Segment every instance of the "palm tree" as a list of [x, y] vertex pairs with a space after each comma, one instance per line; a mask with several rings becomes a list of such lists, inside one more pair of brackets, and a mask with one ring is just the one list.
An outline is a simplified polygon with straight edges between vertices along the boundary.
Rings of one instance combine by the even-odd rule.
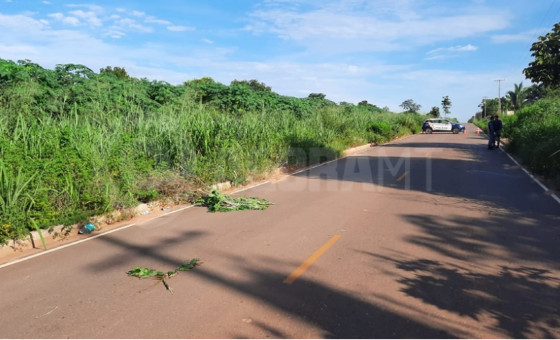
[[514, 90], [512, 91], [508, 91], [506, 95], [510, 103], [510, 108], [514, 110], [520, 109], [523, 105], [526, 99], [527, 93], [528, 88], [523, 88], [523, 83], [521, 82], [518, 84], [514, 84]]

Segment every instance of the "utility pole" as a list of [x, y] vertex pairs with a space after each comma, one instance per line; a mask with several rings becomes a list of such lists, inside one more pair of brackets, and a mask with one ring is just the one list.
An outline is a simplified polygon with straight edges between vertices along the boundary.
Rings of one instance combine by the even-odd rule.
[[502, 115], [501, 114], [501, 81], [505, 81], [505, 79], [496, 79], [498, 80], [493, 80], [498, 82], [498, 114]]
[[483, 118], [486, 118], [486, 101], [487, 97], [485, 95], [483, 98], [484, 107], [483, 108]]

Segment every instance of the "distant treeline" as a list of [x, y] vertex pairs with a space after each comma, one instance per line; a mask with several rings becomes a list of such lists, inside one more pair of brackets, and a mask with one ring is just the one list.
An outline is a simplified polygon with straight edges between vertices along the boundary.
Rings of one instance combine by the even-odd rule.
[[194, 189], [225, 181], [240, 184], [266, 175], [279, 167], [298, 167], [335, 158], [346, 148], [357, 145], [381, 142], [418, 131], [424, 117], [417, 114], [393, 114], [364, 101], [356, 105], [329, 101], [322, 93], [313, 93], [305, 98], [282, 96], [256, 80], [233, 81], [230, 85], [224, 85], [207, 77], [188, 81], [180, 85], [131, 77], [121, 67], [105, 67], [97, 73], [85, 66], [73, 64], [57, 65], [54, 70], [46, 69], [28, 60], [14, 62], [0, 59], [0, 243], [23, 237], [32, 229], [85, 221], [92, 216], [154, 200], [189, 201]]

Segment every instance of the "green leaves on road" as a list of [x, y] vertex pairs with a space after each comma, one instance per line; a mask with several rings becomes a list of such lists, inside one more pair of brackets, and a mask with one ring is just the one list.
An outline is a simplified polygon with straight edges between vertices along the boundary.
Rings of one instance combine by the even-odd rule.
[[183, 263], [179, 266], [173, 271], [169, 271], [166, 273], [145, 267], [136, 267], [131, 269], [126, 273], [130, 276], [138, 277], [139, 279], [143, 279], [150, 278], [158, 280], [158, 282], [162, 282], [167, 290], [173, 293], [173, 289], [169, 285], [166, 280], [176, 275], [180, 271], [190, 271], [201, 264], [200, 259], [194, 258], [191, 260]]
[[215, 211], [223, 212], [245, 210], [264, 210], [275, 203], [273, 203], [267, 200], [254, 197], [242, 197], [233, 198], [229, 195], [223, 194], [214, 188], [209, 194], [195, 201], [193, 205], [202, 206], [206, 206], [210, 212], [217, 212]]

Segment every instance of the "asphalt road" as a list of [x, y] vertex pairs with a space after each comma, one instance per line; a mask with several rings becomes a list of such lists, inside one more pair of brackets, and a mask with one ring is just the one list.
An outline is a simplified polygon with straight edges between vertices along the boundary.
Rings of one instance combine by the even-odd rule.
[[[267, 210], [208, 214], [204, 208], [196, 207], [177, 212], [40, 256], [0, 268], [0, 338], [424, 338], [549, 338], [560, 338], [560, 204], [522, 171], [503, 151], [486, 150], [486, 139], [473, 133], [472, 125], [468, 134], [416, 135], [246, 190], [240, 194], [265, 198], [276, 203]], [[168, 281], [174, 294], [153, 280], [141, 280], [125, 275], [128, 270], [139, 265], [167, 272], [190, 258], [200, 258], [203, 264], [192, 272], [180, 273]], [[325, 150], [315, 150], [318, 157]]]

